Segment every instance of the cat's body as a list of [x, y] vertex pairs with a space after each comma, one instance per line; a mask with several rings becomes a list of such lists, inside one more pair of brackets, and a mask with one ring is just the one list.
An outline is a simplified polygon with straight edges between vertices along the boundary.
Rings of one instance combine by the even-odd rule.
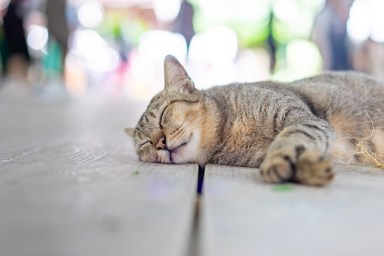
[[[223, 139], [218, 145], [216, 154], [212, 155], [211, 162], [221, 164], [227, 164], [257, 167], [264, 157], [269, 146], [277, 135], [287, 126], [308, 122], [318, 122], [325, 128], [320, 131], [313, 130], [308, 132], [315, 137], [319, 131], [325, 137], [324, 144], [318, 146], [317, 150], [333, 152], [335, 158], [341, 158], [351, 160], [363, 160], [363, 155], [356, 154], [356, 140], [366, 138], [366, 142], [371, 151], [377, 152], [379, 158], [384, 159], [384, 85], [364, 75], [352, 72], [329, 72], [324, 74], [290, 83], [284, 84], [268, 81], [264, 82], [219, 86], [203, 91], [208, 96], [215, 100], [220, 107], [219, 112], [223, 119], [221, 135]], [[309, 128], [303, 128], [304, 132]]]
[[274, 182], [296, 181], [302, 183], [314, 185], [322, 185], [328, 183], [333, 177], [329, 152], [336, 158], [347, 161], [352, 160], [369, 163], [370, 159], [356, 151], [356, 142], [363, 143], [366, 148], [379, 159], [384, 159], [384, 84], [366, 76], [350, 72], [340, 73], [329, 73], [287, 84], [265, 82], [219, 86], [200, 91], [195, 89], [193, 83], [177, 60], [168, 56], [165, 62], [165, 89], [153, 99], [135, 129], [134, 136], [138, 154], [141, 160], [153, 162], [174, 163], [196, 162], [202, 165], [209, 163], [254, 167], [260, 167], [265, 181]]

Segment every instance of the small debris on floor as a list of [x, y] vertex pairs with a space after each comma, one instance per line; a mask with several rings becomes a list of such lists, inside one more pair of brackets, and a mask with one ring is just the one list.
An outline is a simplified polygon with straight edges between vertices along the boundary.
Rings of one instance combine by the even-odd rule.
[[272, 187], [272, 191], [281, 192], [293, 191], [294, 187], [293, 185], [289, 184], [279, 184], [281, 185], [276, 185]]

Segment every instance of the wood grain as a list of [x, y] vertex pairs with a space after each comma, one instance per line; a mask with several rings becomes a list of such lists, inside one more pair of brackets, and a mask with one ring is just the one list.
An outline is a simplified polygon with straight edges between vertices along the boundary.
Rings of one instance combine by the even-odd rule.
[[60, 104], [43, 104], [32, 102], [17, 105], [10, 102], [0, 104], [1, 135], [0, 192], [0, 255], [23, 256], [132, 255], [170, 255], [177, 256], [185, 254], [190, 237], [191, 224], [193, 216], [198, 170], [197, 165], [172, 165], [150, 164], [139, 162], [134, 152], [132, 142], [123, 131], [125, 127], [134, 125], [142, 110], [131, 101], [103, 101], [67, 102]]
[[291, 185], [284, 187], [274, 186], [262, 183], [256, 169], [210, 165], [206, 167], [206, 172], [202, 210], [202, 255], [208, 256], [215, 255], [297, 255], [382, 255], [384, 248], [382, 236], [384, 229], [384, 171], [365, 167], [337, 165], [337, 177], [332, 184], [324, 188], [315, 188], [297, 185]]

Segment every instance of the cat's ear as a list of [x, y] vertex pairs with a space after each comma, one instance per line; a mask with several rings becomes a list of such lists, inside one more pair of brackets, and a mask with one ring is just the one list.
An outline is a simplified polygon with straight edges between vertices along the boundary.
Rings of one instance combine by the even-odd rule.
[[167, 55], [165, 58], [164, 63], [164, 67], [165, 89], [168, 90], [175, 90], [180, 91], [191, 92], [195, 90], [195, 87], [193, 82], [184, 68], [180, 63], [175, 57], [171, 55]]
[[133, 137], [134, 132], [134, 128], [125, 128], [124, 130], [127, 135], [131, 137]]

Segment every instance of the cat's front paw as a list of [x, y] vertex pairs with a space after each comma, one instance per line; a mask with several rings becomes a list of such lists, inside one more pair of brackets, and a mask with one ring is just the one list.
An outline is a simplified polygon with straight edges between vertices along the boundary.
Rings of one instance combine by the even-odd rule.
[[170, 160], [170, 155], [169, 151], [165, 150], [158, 150], [157, 153], [157, 160], [160, 164], [161, 163], [165, 164], [172, 163], [171, 158]]
[[296, 166], [296, 175], [295, 180], [300, 183], [310, 185], [318, 186], [322, 186], [326, 185], [333, 180], [334, 174], [332, 166], [332, 162], [330, 156], [326, 156], [322, 155], [315, 151], [311, 152], [312, 151], [306, 151], [300, 156]]
[[261, 175], [264, 181], [269, 183], [273, 183], [296, 182], [308, 185], [321, 186], [328, 184], [333, 179], [334, 175], [332, 169], [330, 157], [322, 155], [322, 154], [316, 151], [307, 151], [303, 146], [299, 146], [295, 147], [284, 148], [268, 153], [261, 166]]

